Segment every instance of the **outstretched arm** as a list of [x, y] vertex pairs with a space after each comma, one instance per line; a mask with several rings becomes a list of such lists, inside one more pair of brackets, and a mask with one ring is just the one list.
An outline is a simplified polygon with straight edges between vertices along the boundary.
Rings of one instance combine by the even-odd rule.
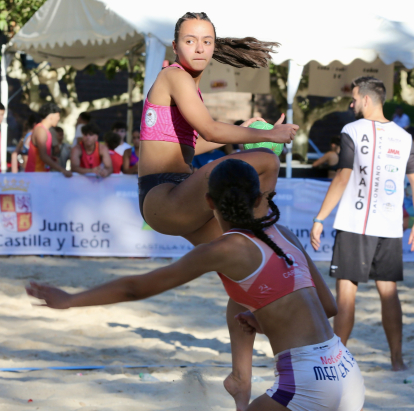
[[207, 272], [218, 270], [218, 262], [225, 262], [229, 258], [225, 248], [220, 245], [220, 240], [212, 243], [200, 245], [176, 262], [168, 266], [163, 267], [146, 274], [124, 277], [83, 292], [72, 294], [67, 293], [57, 288], [33, 282], [27, 288], [27, 294], [34, 297], [45, 301], [45, 306], [58, 309], [65, 309], [73, 307], [104, 305], [127, 301], [140, 300], [156, 295], [186, 283], [198, 277]]
[[290, 143], [293, 139], [299, 127], [297, 125], [276, 123], [272, 130], [258, 130], [245, 127], [241, 128], [236, 126], [214, 121], [203, 102], [201, 100], [195, 86], [194, 80], [188, 73], [181, 70], [170, 70], [165, 72], [169, 94], [176, 104], [185, 119], [206, 141], [220, 144], [272, 142], [283, 143]]

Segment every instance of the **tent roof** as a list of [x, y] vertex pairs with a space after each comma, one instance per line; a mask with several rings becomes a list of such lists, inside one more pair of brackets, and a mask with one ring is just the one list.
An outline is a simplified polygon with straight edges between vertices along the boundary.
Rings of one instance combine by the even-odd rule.
[[96, 0], [48, 0], [31, 18], [10, 42], [10, 51], [23, 51], [31, 55], [38, 62], [47, 60], [55, 67], [66, 65], [72, 65], [79, 70], [92, 63], [103, 65], [110, 58], [120, 58], [135, 45], [144, 41], [144, 35], [103, 3]]
[[[273, 57], [273, 61], [278, 64], [291, 59], [302, 65], [312, 60], [327, 64], [335, 60], [348, 64], [357, 58], [370, 62], [380, 57], [387, 65], [398, 60], [408, 68], [414, 68], [414, 23], [409, 12], [412, 0], [394, 0], [392, 5], [387, 1], [377, 0], [374, 7], [367, 0], [350, 0], [340, 3], [329, 0], [293, 0], [281, 6], [271, 0], [264, 0], [256, 8], [235, 7], [233, 3], [220, 0], [211, 0], [201, 7], [212, 20], [220, 37], [230, 36], [235, 37], [253, 36], [259, 39], [280, 42], [281, 46]], [[81, 68], [91, 63], [102, 64], [109, 58], [122, 56], [129, 48], [143, 40], [143, 34], [151, 34], [167, 45], [171, 45], [176, 20], [186, 12], [194, 9], [194, 2], [189, 0], [157, 0], [157, 2], [122, 0], [48, 0], [13, 39], [11, 43], [14, 50], [22, 50], [32, 55], [36, 61], [47, 60], [55, 66], [68, 64]]]

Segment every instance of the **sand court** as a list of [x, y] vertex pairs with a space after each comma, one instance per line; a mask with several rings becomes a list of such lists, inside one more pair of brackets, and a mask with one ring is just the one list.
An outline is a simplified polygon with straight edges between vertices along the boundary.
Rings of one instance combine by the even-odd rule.
[[[229, 339], [225, 318], [227, 298], [221, 282], [215, 273], [210, 273], [195, 281], [148, 300], [107, 306], [81, 308], [61, 311], [31, 306], [36, 302], [25, 294], [24, 285], [31, 279], [62, 287], [69, 291], [79, 291], [125, 275], [144, 273], [170, 262], [170, 260], [128, 259], [107, 258], [99, 259], [36, 257], [1, 257], [2, 280], [0, 286], [0, 368], [106, 366], [102, 369], [84, 370], [47, 370], [24, 372], [0, 372], [0, 409], [5, 411], [28, 410], [51, 410], [116, 411], [138, 409], [143, 411], [162, 410], [234, 410], [233, 399], [223, 390], [222, 381], [230, 371], [231, 356]], [[403, 379], [414, 374], [414, 263], [404, 263], [405, 281], [398, 286], [403, 309], [404, 333], [403, 349], [409, 370], [398, 373], [391, 373], [388, 346], [381, 322], [379, 297], [373, 282], [361, 285], [357, 297], [356, 323], [348, 345], [358, 362], [364, 377], [366, 386], [365, 410], [399, 410], [414, 409], [414, 384], [404, 384]], [[260, 395], [273, 384], [273, 356], [266, 338], [258, 336], [254, 345], [253, 398]], [[327, 276], [329, 263], [316, 263], [333, 291], [334, 282]], [[150, 368], [127, 368], [126, 366], [146, 366]]]

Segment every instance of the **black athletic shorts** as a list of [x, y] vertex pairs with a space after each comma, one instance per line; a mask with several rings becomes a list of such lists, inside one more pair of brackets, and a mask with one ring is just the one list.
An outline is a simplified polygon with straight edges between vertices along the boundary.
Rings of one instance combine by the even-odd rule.
[[145, 219], [143, 213], [143, 206], [145, 198], [149, 191], [153, 188], [161, 184], [166, 183], [172, 183], [177, 185], [186, 180], [191, 174], [187, 173], [160, 173], [158, 174], [152, 174], [141, 177], [138, 178], [139, 196], [139, 203], [141, 214], [145, 222]]
[[370, 279], [381, 281], [403, 281], [402, 238], [384, 238], [359, 234], [337, 230], [333, 252], [333, 256], [330, 271], [330, 276], [339, 279], [347, 279], [354, 282], [366, 282]]

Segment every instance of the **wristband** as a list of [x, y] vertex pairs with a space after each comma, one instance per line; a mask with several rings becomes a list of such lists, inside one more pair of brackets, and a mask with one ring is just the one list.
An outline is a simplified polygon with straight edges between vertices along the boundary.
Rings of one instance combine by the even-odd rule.
[[323, 224], [324, 220], [319, 219], [315, 217], [313, 219], [314, 224], [315, 222]]

